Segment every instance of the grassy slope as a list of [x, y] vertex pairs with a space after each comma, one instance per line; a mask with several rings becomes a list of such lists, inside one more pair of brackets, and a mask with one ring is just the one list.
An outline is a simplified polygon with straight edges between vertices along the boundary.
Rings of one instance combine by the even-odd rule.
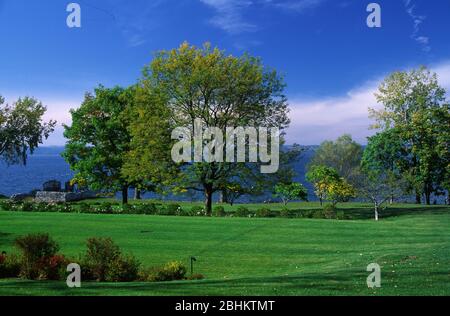
[[[125, 252], [132, 252], [147, 266], [160, 264], [173, 260], [188, 262], [189, 255], [197, 256], [196, 272], [205, 274], [208, 279], [201, 281], [174, 283], [83, 284], [81, 289], [72, 290], [67, 288], [63, 282], [32, 282], [12, 280], [0, 281], [0, 295], [30, 294], [35, 295], [250, 295], [373, 295], [394, 295], [417, 294], [450, 295], [450, 209], [435, 208], [417, 209], [417, 214], [403, 208], [405, 215], [387, 218], [377, 223], [369, 220], [351, 221], [272, 219], [204, 218], [188, 218], [147, 216], [22, 213], [0, 212], [0, 250], [13, 251], [12, 243], [17, 236], [33, 232], [49, 232], [60, 244], [62, 253], [75, 257], [83, 251], [85, 239], [94, 236], [111, 236]], [[366, 266], [374, 261], [382, 266], [382, 289], [368, 290], [366, 284]]]

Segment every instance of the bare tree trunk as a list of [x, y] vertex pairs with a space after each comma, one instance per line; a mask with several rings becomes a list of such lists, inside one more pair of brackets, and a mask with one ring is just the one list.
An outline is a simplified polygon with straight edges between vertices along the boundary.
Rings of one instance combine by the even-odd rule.
[[374, 203], [375, 220], [376, 221], [380, 220], [379, 219], [379, 215], [378, 210], [379, 210], [379, 206], [377, 202]]

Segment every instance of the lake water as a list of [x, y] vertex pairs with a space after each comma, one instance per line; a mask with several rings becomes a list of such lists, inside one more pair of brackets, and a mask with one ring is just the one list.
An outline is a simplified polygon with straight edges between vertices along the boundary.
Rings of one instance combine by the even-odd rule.
[[[73, 176], [73, 174], [68, 165], [61, 156], [61, 152], [63, 151], [64, 147], [46, 147], [44, 148], [38, 148], [34, 155], [30, 156], [26, 166], [7, 166], [2, 162], [0, 162], [0, 194], [8, 196], [19, 193], [26, 193], [36, 189], [41, 189], [44, 182], [51, 180], [58, 180], [64, 185], [65, 181], [70, 181]], [[304, 179], [305, 165], [312, 155], [313, 151], [307, 151], [295, 166], [296, 171], [299, 175], [297, 181], [304, 183], [307, 187], [310, 194], [310, 199], [314, 201], [313, 190], [309, 183], [305, 183]], [[193, 196], [172, 196], [164, 197], [153, 194], [145, 194], [144, 197], [149, 198], [162, 198], [178, 200], [199, 200], [204, 199], [200, 193]], [[239, 202], [258, 202], [273, 198], [269, 195], [258, 197], [244, 197]], [[130, 197], [134, 193], [130, 189]]]

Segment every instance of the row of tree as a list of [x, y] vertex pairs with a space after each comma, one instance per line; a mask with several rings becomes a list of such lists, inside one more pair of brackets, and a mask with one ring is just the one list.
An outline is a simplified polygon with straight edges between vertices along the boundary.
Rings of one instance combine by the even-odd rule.
[[[261, 163], [205, 162], [174, 162], [171, 155], [176, 139], [172, 139], [172, 131], [177, 127], [184, 127], [194, 130], [195, 120], [200, 119], [205, 127], [217, 127], [225, 133], [226, 127], [247, 126], [277, 127], [281, 132], [281, 144], [289, 124], [287, 99], [284, 94], [285, 85], [281, 76], [275, 71], [264, 67], [259, 59], [246, 55], [239, 57], [230, 56], [206, 43], [201, 49], [184, 43], [177, 49], [157, 53], [151, 64], [145, 67], [137, 84], [126, 88], [107, 88], [100, 86], [86, 96], [79, 109], [71, 110], [72, 124], [65, 127], [66, 146], [63, 156], [75, 172], [74, 183], [106, 192], [122, 191], [123, 203], [127, 203], [129, 188], [134, 188], [138, 199], [142, 191], [173, 192], [178, 193], [197, 191], [205, 193], [205, 211], [211, 214], [213, 193], [220, 193], [222, 202], [232, 203], [242, 195], [260, 195], [270, 192], [285, 201], [306, 199], [307, 191], [301, 184], [292, 182], [295, 175], [292, 166], [303, 152], [298, 144], [281, 151], [279, 171], [275, 174], [260, 174]], [[334, 141], [326, 141], [318, 149], [309, 165], [306, 179], [314, 185], [315, 192], [321, 203], [325, 200], [335, 205], [355, 197], [360, 197], [374, 202], [376, 217], [382, 204], [404, 195], [415, 195], [417, 203], [431, 204], [431, 197], [448, 194], [450, 187], [450, 106], [446, 100], [446, 92], [438, 83], [437, 76], [424, 67], [410, 72], [395, 72], [383, 81], [376, 96], [381, 108], [370, 110], [370, 116], [375, 119], [377, 134], [369, 138], [366, 148], [358, 144], [347, 134]], [[42, 118], [47, 108], [33, 98], [21, 98], [11, 106], [2, 106], [5, 102], [0, 96], [0, 156], [9, 163], [26, 163], [26, 158], [54, 129], [56, 121], [44, 122]]]
[[310, 163], [306, 179], [314, 184], [316, 196], [321, 200], [325, 199], [336, 202], [358, 196], [374, 203], [375, 217], [378, 218], [378, 211], [381, 205], [386, 202], [392, 203], [396, 198], [414, 195], [418, 204], [423, 202], [430, 206], [432, 196], [447, 196], [447, 204], [449, 204], [450, 178], [450, 106], [446, 99], [446, 91], [440, 86], [436, 75], [424, 67], [408, 72], [396, 72], [387, 77], [381, 84], [376, 94], [377, 100], [382, 107], [376, 110], [370, 108], [370, 115], [377, 122], [373, 127], [380, 131], [368, 139], [368, 143], [365, 148], [353, 141], [350, 135], [341, 136], [336, 142], [326, 141], [320, 147]]
[[142, 76], [136, 85], [126, 88], [118, 87], [111, 89], [100, 86], [91, 94], [87, 94], [80, 108], [71, 111], [73, 125], [65, 127], [65, 136], [68, 141], [63, 155], [76, 173], [74, 181], [81, 185], [85, 184], [95, 189], [106, 190], [113, 192], [122, 191], [123, 203], [127, 203], [129, 187], [134, 187], [138, 191], [185, 192], [189, 190], [203, 192], [205, 196], [205, 210], [210, 215], [212, 208], [212, 197], [215, 192], [221, 192], [225, 201], [232, 202], [242, 194], [259, 194], [279, 183], [291, 184], [294, 173], [289, 163], [296, 159], [301, 151], [299, 145], [281, 153], [281, 166], [277, 174], [265, 175], [260, 173], [260, 163], [207, 162], [191, 162], [174, 163], [171, 153], [176, 140], [172, 139], [172, 132], [175, 128], [184, 127], [194, 131], [195, 120], [201, 119], [203, 126], [219, 128], [225, 134], [226, 127], [251, 126], [277, 127], [282, 133], [289, 125], [287, 100], [283, 92], [285, 85], [276, 71], [264, 67], [259, 59], [246, 55], [239, 57], [231, 56], [207, 44], [200, 48], [184, 43], [177, 49], [157, 53], [150, 65], [144, 68]]

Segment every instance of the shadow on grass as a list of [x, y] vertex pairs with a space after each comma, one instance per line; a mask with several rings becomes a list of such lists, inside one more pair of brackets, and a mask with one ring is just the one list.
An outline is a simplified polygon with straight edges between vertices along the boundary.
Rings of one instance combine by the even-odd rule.
[[[379, 210], [380, 218], [387, 218], [403, 216], [412, 215], [435, 215], [450, 214], [450, 207], [446, 206], [415, 206], [415, 205], [408, 208], [404, 207], [400, 207], [392, 206]], [[356, 220], [361, 219], [374, 219], [374, 209], [370, 208], [346, 208], [344, 209], [338, 209], [344, 211], [345, 214]]]
[[90, 282], [82, 283], [82, 289], [69, 289], [63, 281], [58, 282], [38, 281], [8, 280], [0, 282], [0, 295], [7, 295], [81, 295], [174, 295], [181, 296], [204, 295], [208, 296], [221, 295], [268, 295], [277, 294], [294, 295], [300, 291], [307, 293], [312, 291], [316, 292], [333, 293], [346, 292], [356, 286], [364, 290], [366, 274], [360, 271], [347, 271], [339, 273], [327, 274], [307, 274], [287, 276], [261, 277], [244, 278], [223, 280], [181, 281], [176, 282], [144, 283], [139, 282], [131, 283], [100, 283]]

